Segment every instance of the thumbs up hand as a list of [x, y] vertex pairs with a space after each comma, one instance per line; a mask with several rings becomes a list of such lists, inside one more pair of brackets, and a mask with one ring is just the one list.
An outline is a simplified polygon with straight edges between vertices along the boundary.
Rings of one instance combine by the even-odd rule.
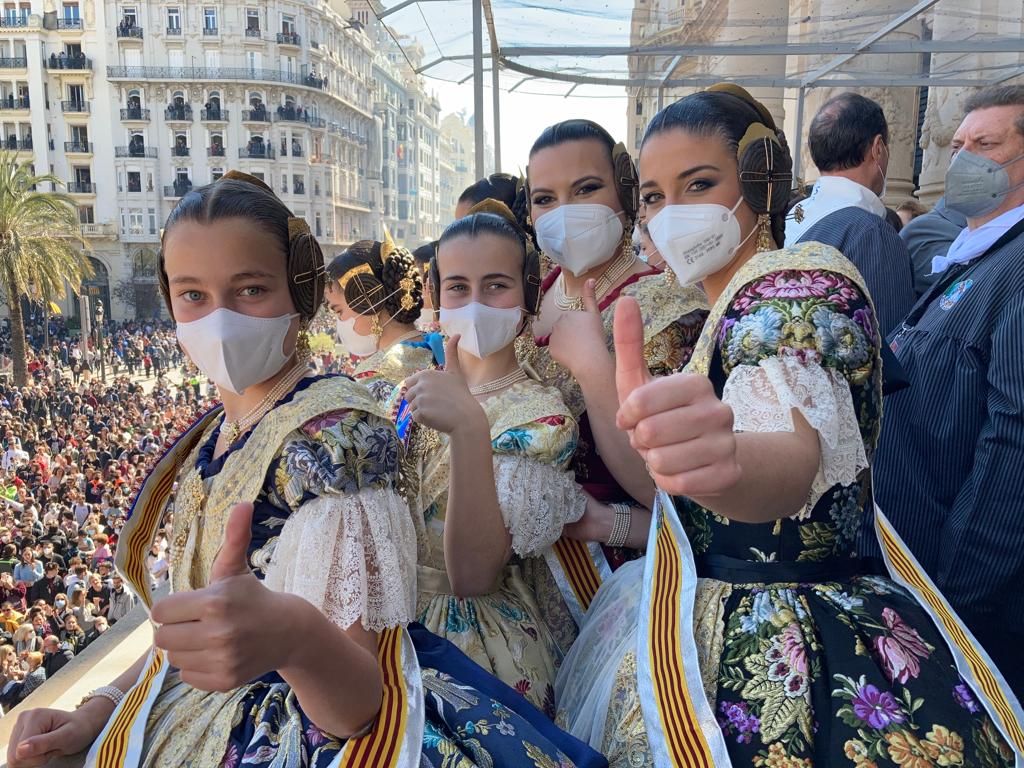
[[484, 411], [472, 395], [461, 366], [458, 353], [460, 335], [454, 335], [445, 343], [445, 370], [426, 370], [417, 373], [407, 379], [407, 390], [405, 395], [412, 417], [415, 422], [449, 435], [468, 423], [477, 424]]
[[288, 642], [275, 640], [267, 631], [266, 617], [286, 615], [282, 601], [299, 598], [273, 592], [262, 585], [248, 567], [248, 548], [250, 544], [253, 504], [239, 503], [231, 508], [225, 527], [222, 545], [211, 567], [209, 584], [206, 588], [171, 595], [154, 605], [152, 619], [158, 626], [154, 634], [154, 644], [168, 653], [169, 662], [180, 670], [183, 681], [196, 688], [208, 691], [228, 691], [284, 665]]
[[682, 373], [657, 379], [651, 377], [644, 358], [643, 326], [638, 305], [632, 298], [622, 297], [617, 302], [614, 326], [615, 337], [616, 381], [620, 406], [616, 421], [619, 428], [628, 432], [631, 444], [643, 458], [656, 484], [670, 494], [699, 498], [724, 493], [738, 482], [741, 472], [737, 459], [732, 410], [718, 398], [709, 379], [703, 376]]
[[554, 325], [549, 338], [548, 351], [553, 359], [571, 372], [575, 378], [579, 379], [594, 375], [609, 375], [612, 363], [611, 356], [607, 351], [605, 331], [599, 305], [596, 296], [596, 280], [586, 280], [583, 293], [584, 311], [564, 312]]

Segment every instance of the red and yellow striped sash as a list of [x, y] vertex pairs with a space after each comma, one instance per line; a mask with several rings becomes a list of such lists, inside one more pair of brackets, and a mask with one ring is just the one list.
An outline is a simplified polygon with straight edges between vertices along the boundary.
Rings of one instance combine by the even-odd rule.
[[124, 765], [129, 753], [129, 742], [133, 726], [145, 703], [152, 693], [154, 685], [164, 661], [164, 653], [155, 647], [149, 662], [145, 668], [139, 682], [128, 692], [113, 721], [108, 727], [93, 752], [94, 761], [91, 765], [101, 768], [119, 768]]
[[562, 536], [553, 546], [553, 552], [570, 588], [584, 613], [588, 610], [602, 582], [602, 576], [595, 565], [587, 543]]

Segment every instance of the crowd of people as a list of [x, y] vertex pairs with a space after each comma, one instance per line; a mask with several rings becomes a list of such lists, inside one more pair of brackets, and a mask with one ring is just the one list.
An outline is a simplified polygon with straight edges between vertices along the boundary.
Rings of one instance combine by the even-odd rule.
[[[0, 703], [6, 709], [18, 703], [130, 610], [136, 601], [112, 567], [119, 534], [134, 494], [148, 470], [168, 442], [211, 404], [197, 376], [185, 370], [181, 385], [174, 387], [167, 376], [184, 362], [169, 326], [109, 323], [103, 347], [109, 382], [101, 381], [99, 355], [95, 344], [83, 344], [60, 317], [45, 319], [32, 316], [26, 328], [31, 384], [15, 388], [9, 378], [0, 384], [0, 433], [3, 451], [0, 467]], [[155, 580], [166, 578], [166, 537], [159, 539], [149, 564]], [[10, 333], [0, 333], [0, 355], [10, 356]]]
[[[649, 122], [636, 159], [600, 125], [581, 118], [551, 125], [534, 141], [523, 178], [497, 174], [467, 188], [440, 240], [409, 252], [390, 238], [355, 243], [326, 265], [315, 237], [262, 180], [236, 171], [182, 199], [164, 225], [160, 283], [181, 350], [214, 384], [219, 407], [205, 410], [196, 378], [177, 395], [155, 388], [130, 440], [116, 420], [127, 390], [100, 398], [83, 377], [80, 410], [3, 456], [15, 469], [16, 502], [33, 538], [5, 583], [65, 589], [65, 628], [42, 645], [67, 653], [87, 641], [86, 606], [113, 605], [102, 570], [120, 533], [119, 569], [157, 627], [150, 650], [72, 711], [28, 710], [19, 716], [7, 755], [12, 768], [88, 748], [90, 765], [328, 766], [363, 759], [376, 766], [654, 768], [699, 765], [1009, 768], [1024, 759], [1023, 593], [1014, 586], [1024, 567], [1024, 388], [1019, 377], [1024, 308], [1024, 87], [995, 87], [971, 94], [956, 132], [943, 201], [932, 211], [885, 205], [891, 139], [882, 106], [854, 92], [831, 97], [810, 122], [807, 143], [820, 176], [809, 190], [796, 190], [788, 141], [768, 109], [744, 89], [722, 83], [666, 106]], [[311, 351], [327, 305], [346, 356]], [[42, 486], [42, 461], [83, 482], [58, 499]], [[160, 456], [125, 523], [123, 501], [145, 464]], [[68, 521], [78, 525], [60, 555], [74, 578], [69, 593], [52, 539]], [[37, 685], [45, 658], [27, 658], [11, 691]], [[51, 395], [11, 392], [25, 414], [29, 396], [41, 418]], [[167, 577], [173, 594], [155, 602], [154, 581]], [[29, 626], [46, 622], [46, 597]]]

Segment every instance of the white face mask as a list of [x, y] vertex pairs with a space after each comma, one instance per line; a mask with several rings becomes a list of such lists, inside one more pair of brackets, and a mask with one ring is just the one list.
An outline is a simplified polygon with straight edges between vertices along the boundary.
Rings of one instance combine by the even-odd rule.
[[622, 240], [624, 229], [617, 213], [607, 206], [599, 204], [572, 204], [561, 206], [544, 214], [535, 221], [535, 230], [540, 247], [552, 260], [575, 276], [579, 276], [611, 259]]
[[356, 357], [365, 358], [375, 353], [378, 348], [378, 340], [375, 336], [360, 334], [355, 328], [356, 316], [345, 320], [337, 319], [336, 324], [337, 333], [347, 353]]
[[477, 302], [473, 302], [462, 307], [454, 309], [440, 308], [440, 326], [448, 336], [460, 335], [459, 348], [468, 352], [478, 358], [484, 358], [504, 348], [513, 342], [518, 334], [523, 312], [522, 307], [504, 308], [496, 308]]
[[743, 239], [740, 225], [734, 214], [742, 201], [738, 201], [732, 209], [716, 204], [667, 205], [647, 223], [652, 242], [681, 285], [692, 285], [724, 268], [734, 259], [736, 252], [756, 229]]
[[267, 380], [280, 371], [291, 356], [282, 349], [293, 319], [300, 315], [292, 314], [269, 318], [261, 318], [239, 313], [226, 308], [220, 308], [197, 320], [177, 324], [177, 338], [195, 365], [218, 386], [240, 395], [249, 387]]

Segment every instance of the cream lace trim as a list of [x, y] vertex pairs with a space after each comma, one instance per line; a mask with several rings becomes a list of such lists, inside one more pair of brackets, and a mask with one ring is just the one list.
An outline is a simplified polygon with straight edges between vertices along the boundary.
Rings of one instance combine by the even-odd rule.
[[570, 472], [520, 455], [496, 455], [494, 459], [495, 486], [506, 529], [512, 534], [512, 550], [521, 557], [537, 556], [560, 537], [564, 524], [578, 521], [585, 511], [586, 499]]
[[302, 505], [283, 525], [264, 583], [268, 588], [302, 597], [322, 611], [334, 623], [345, 630], [359, 621], [366, 630], [376, 632], [410, 622], [414, 618], [416, 594], [416, 539], [412, 521], [405, 503], [395, 491], [381, 489], [365, 489], [356, 494], [321, 496]]
[[860, 472], [869, 466], [848, 382], [837, 371], [791, 357], [770, 357], [756, 366], [740, 365], [732, 371], [724, 388], [722, 400], [733, 408], [736, 431], [765, 432], [794, 431], [792, 410], [796, 409], [818, 433], [821, 450], [819, 469], [813, 482], [807, 504], [796, 516], [799, 520], [809, 516], [818, 500], [835, 484], [848, 485], [855, 483]]

